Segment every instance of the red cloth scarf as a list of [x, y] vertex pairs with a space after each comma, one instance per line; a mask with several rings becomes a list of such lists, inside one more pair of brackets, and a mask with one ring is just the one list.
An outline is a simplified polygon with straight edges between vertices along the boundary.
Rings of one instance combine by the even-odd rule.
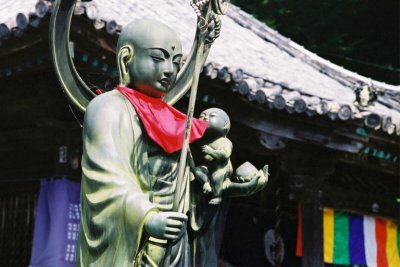
[[[172, 153], [181, 150], [183, 143], [187, 116], [166, 103], [160, 98], [153, 98], [137, 91], [120, 85], [116, 88], [131, 102], [140, 118], [150, 138], [163, 148], [168, 153]], [[193, 118], [189, 143], [190, 143], [202, 137], [208, 126], [208, 122]]]

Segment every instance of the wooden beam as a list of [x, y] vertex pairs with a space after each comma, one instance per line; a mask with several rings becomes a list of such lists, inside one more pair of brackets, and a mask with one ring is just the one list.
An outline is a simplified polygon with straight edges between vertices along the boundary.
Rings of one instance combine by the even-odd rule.
[[299, 124], [295, 122], [280, 121], [280, 122], [255, 114], [250, 115], [239, 111], [236, 111], [234, 115], [232, 116], [235, 121], [262, 132], [288, 139], [314, 144], [340, 151], [355, 153], [359, 152], [363, 145], [362, 143], [335, 135], [327, 129], [323, 129], [319, 128], [314, 125], [306, 125], [306, 123]]
[[[1, 47], [0, 52], [0, 58], [4, 58], [14, 55], [18, 55], [21, 52], [23, 52], [30, 48], [34, 47], [41, 43], [46, 43], [46, 40], [48, 40], [48, 22], [46, 19], [39, 28], [32, 28], [24, 32], [23, 33], [23, 38], [16, 38], [10, 39], [4, 42]], [[0, 62], [3, 63], [3, 59]], [[4, 33], [7, 34], [7, 32]]]
[[367, 155], [355, 154], [345, 153], [339, 160], [344, 163], [355, 166], [360, 167], [366, 170], [370, 170], [377, 171], [377, 172], [389, 174], [396, 175], [400, 173], [400, 165], [397, 163], [388, 164], [388, 162], [380, 161], [379, 160], [374, 162], [368, 161], [368, 157]]
[[[399, 205], [396, 201], [396, 197], [394, 195], [391, 199], [390, 196], [373, 194], [366, 192], [358, 192], [354, 190], [330, 185], [325, 185], [323, 188], [323, 200], [324, 206], [332, 207], [337, 210], [342, 210], [354, 213], [366, 215], [386, 217], [399, 222]], [[373, 204], [377, 204], [378, 210], [373, 211]]]
[[[94, 30], [94, 28], [91, 21], [86, 20], [88, 19], [76, 17], [72, 22], [71, 29], [71, 34], [76, 41], [85, 46], [89, 46], [97, 50], [98, 54], [111, 54], [115, 55], [115, 49], [116, 49], [118, 34], [111, 34], [107, 33], [107, 30]], [[114, 30], [115, 33], [118, 29], [113, 27], [112, 23], [109, 25], [110, 29], [108, 30]]]

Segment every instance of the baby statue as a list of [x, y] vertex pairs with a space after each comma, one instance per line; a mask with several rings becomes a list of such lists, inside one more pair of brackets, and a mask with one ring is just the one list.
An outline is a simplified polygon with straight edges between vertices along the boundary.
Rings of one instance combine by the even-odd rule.
[[195, 177], [203, 183], [203, 192], [208, 193], [213, 192], [213, 197], [209, 203], [213, 205], [216, 205], [220, 203], [223, 189], [223, 183], [225, 179], [230, 177], [233, 171], [230, 159], [233, 147], [231, 141], [226, 137], [230, 129], [230, 120], [227, 114], [222, 110], [218, 108], [211, 108], [204, 111], [200, 115], [200, 120], [208, 121], [208, 127], [203, 138], [206, 144], [202, 146], [202, 151], [204, 154], [204, 159], [208, 162], [207, 166], [199, 166], [193, 169]]

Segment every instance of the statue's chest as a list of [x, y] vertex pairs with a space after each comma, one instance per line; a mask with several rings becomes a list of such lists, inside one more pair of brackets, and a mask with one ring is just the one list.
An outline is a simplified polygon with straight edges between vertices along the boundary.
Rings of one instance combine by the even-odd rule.
[[148, 149], [148, 163], [147, 163], [150, 175], [152, 175], [160, 178], [161, 177], [169, 174], [175, 171], [179, 157], [179, 153], [169, 154], [165, 152], [157, 145], [152, 142], [149, 142]]
[[148, 149], [148, 161], [147, 163], [150, 181], [150, 189], [152, 192], [151, 196], [151, 200], [157, 207], [160, 210], [168, 211], [172, 209], [172, 205], [176, 187], [177, 161], [178, 161], [176, 155], [166, 153], [160, 148], [154, 144], [151, 144]]
[[220, 138], [216, 140], [211, 143], [210, 146], [211, 147], [216, 150], [222, 150], [226, 149], [227, 144], [226, 143], [225, 139], [224, 138]]

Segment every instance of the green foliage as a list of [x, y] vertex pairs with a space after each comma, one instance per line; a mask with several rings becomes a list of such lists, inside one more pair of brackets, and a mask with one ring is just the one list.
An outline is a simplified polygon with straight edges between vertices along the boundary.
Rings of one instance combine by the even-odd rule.
[[399, 36], [399, 0], [386, 0], [382, 1], [370, 0], [259, 0], [250, 1], [246, 0], [232, 0], [232, 2], [287, 37], [304, 46], [308, 49], [337, 64], [366, 76], [392, 84], [399, 84], [400, 79]]

